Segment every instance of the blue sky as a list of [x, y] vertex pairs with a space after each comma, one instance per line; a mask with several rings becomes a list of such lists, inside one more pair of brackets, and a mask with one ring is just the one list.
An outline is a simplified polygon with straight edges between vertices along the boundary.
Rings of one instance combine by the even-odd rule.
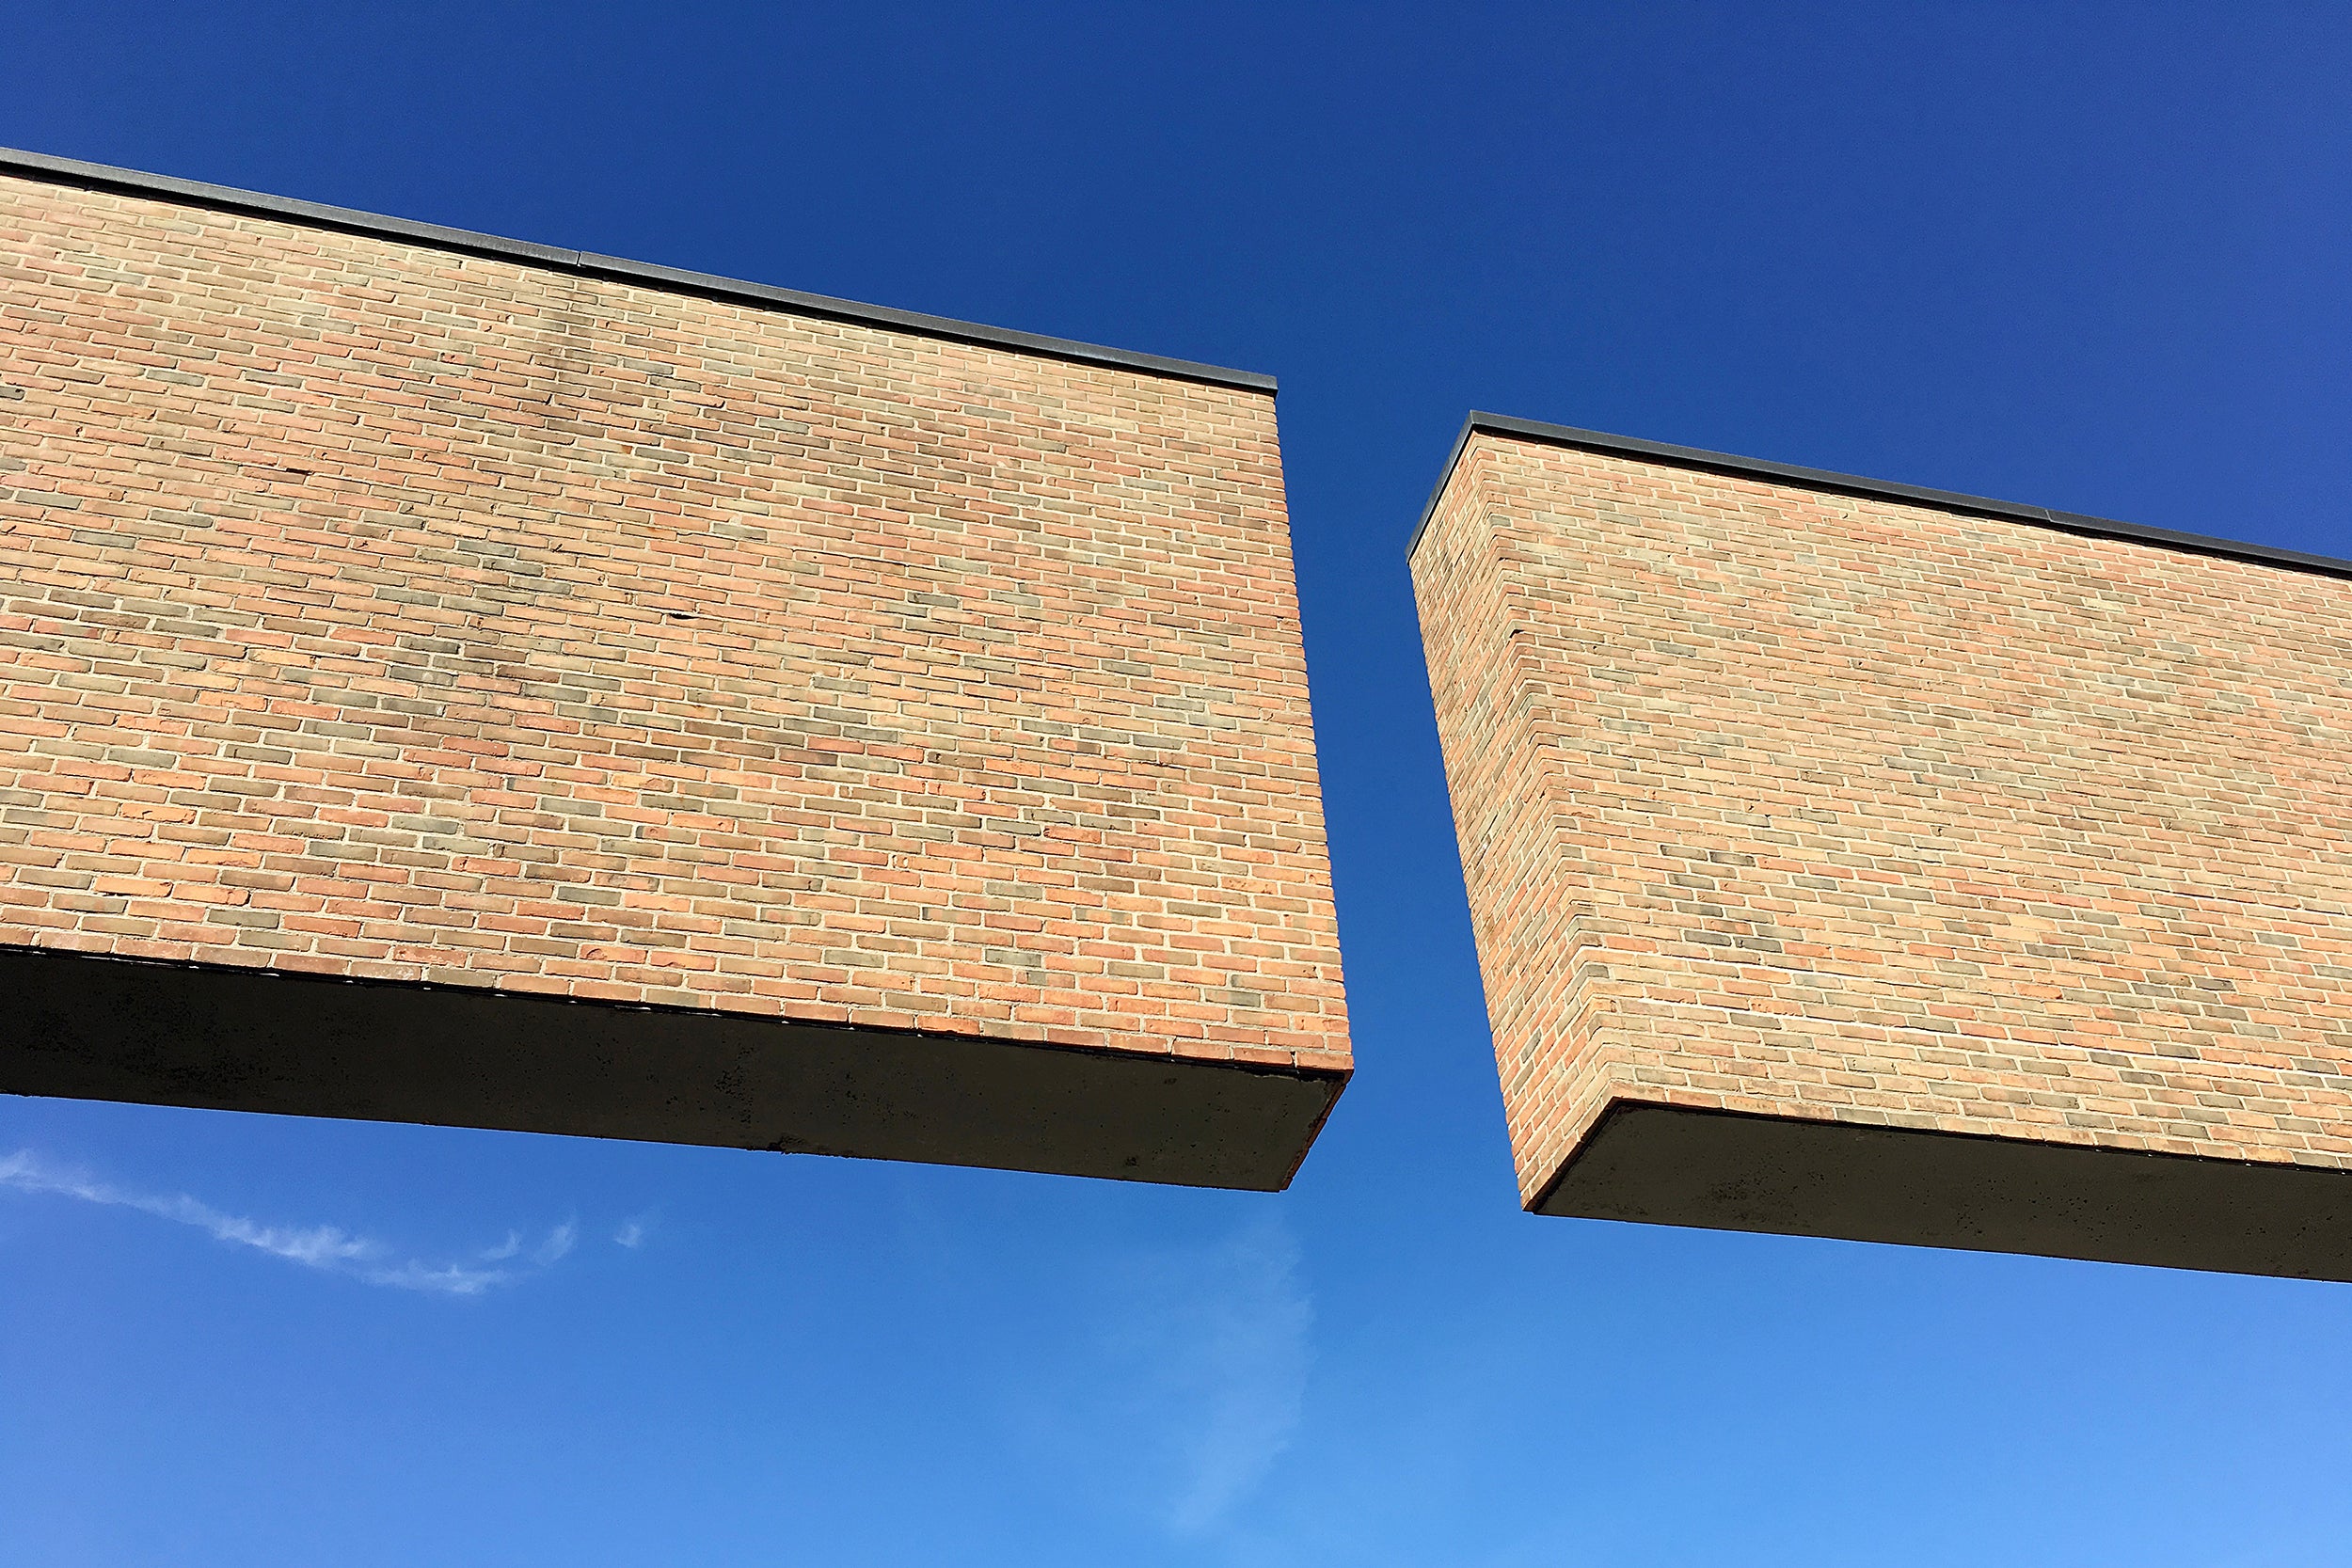
[[1470, 406], [2327, 553], [2352, 556], [2352, 14], [2335, 6], [1610, 6], [1104, 10], [1004, 8], [62, 6], [26, 0], [0, 50], [0, 142], [1277, 374], [1359, 1073], [1294, 1189], [1279, 1197], [526, 1136], [0, 1099], [0, 1564], [1041, 1564], [2320, 1563], [2352, 1561], [2352, 1288], [1531, 1218], [1518, 1212], [1404, 563], [1404, 541]]

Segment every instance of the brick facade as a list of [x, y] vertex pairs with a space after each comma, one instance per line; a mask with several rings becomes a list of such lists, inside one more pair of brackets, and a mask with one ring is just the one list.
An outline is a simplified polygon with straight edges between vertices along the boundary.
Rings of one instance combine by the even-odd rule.
[[[1547, 1211], [2305, 1273], [2352, 1268], [2352, 585], [2340, 575], [2064, 529], [1720, 464], [1473, 423], [1415, 549], [1413, 572], [1523, 1201]], [[2198, 1182], [2257, 1164], [2327, 1175], [2276, 1218], [2273, 1252], [2230, 1252], [2226, 1232], [2266, 1220], [2215, 1212], [2209, 1246], [2179, 1243], [2154, 1207], [2131, 1219], [2137, 1240], [2047, 1212], [2075, 1181]], [[1860, 1221], [1804, 1183], [1905, 1180], [1908, 1158], [2032, 1161], [2043, 1196], [1962, 1197], [1964, 1168], [1919, 1178], [1911, 1213]], [[1644, 1106], [1733, 1115], [1677, 1122], [1686, 1142], [1628, 1191], [1602, 1193], [1581, 1163], [1611, 1116]], [[1803, 1171], [1759, 1174], [1751, 1136], [1803, 1149], [1807, 1126], [1923, 1133], [1853, 1138]], [[2058, 1148], [2192, 1158], [2052, 1164], [2039, 1151]], [[1690, 1174], [1722, 1139], [1720, 1180]]]
[[1265, 390], [838, 318], [18, 170], [0, 189], [0, 947], [452, 988], [1120, 1056], [1312, 1085], [1314, 1115], [1264, 1154], [1285, 1178], [1351, 1066], [1271, 394]]

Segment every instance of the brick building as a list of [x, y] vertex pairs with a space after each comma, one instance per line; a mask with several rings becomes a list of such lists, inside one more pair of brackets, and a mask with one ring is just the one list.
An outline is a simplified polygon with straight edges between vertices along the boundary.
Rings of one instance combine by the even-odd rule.
[[0, 161], [0, 1090], [886, 1156], [1260, 1188], [1287, 1182], [1351, 1067], [1271, 391], [1264, 378], [58, 160], [10, 153]]
[[1475, 414], [1416, 535], [1412, 570], [1524, 1204], [1556, 1213], [2344, 1278], [2352, 1266], [2352, 563]]

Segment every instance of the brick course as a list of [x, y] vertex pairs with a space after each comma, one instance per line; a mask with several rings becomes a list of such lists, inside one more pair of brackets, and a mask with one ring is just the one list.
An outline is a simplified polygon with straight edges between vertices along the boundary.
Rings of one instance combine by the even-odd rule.
[[653, 1005], [1285, 1070], [1341, 1080], [1350, 1062], [1272, 399], [1263, 392], [808, 315], [141, 195], [0, 175], [0, 945]]
[[1542, 1208], [1613, 1108], [1651, 1105], [2305, 1167], [2352, 1168], [2352, 584], [2335, 577], [1474, 427], [1433, 509], [1412, 566], [1523, 1201]]

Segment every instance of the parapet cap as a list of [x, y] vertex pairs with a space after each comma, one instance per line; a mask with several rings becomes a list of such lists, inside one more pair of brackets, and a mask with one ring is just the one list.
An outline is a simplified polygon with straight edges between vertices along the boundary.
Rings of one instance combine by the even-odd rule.
[[1520, 419], [1477, 410], [1468, 416], [1406, 547], [1410, 561], [1470, 440], [1478, 432], [1502, 435], [1597, 452], [1641, 458], [1694, 469], [1776, 482], [1828, 492], [1903, 501], [1964, 514], [2016, 521], [2087, 536], [2109, 538], [2352, 579], [2352, 561], [2163, 529], [1979, 497]]
[[0, 147], [0, 173], [84, 187], [119, 192], [340, 231], [361, 234], [557, 271], [751, 305], [804, 316], [880, 326], [918, 335], [1273, 395], [1278, 388], [1273, 376], [794, 291], [738, 279], [92, 163]]

